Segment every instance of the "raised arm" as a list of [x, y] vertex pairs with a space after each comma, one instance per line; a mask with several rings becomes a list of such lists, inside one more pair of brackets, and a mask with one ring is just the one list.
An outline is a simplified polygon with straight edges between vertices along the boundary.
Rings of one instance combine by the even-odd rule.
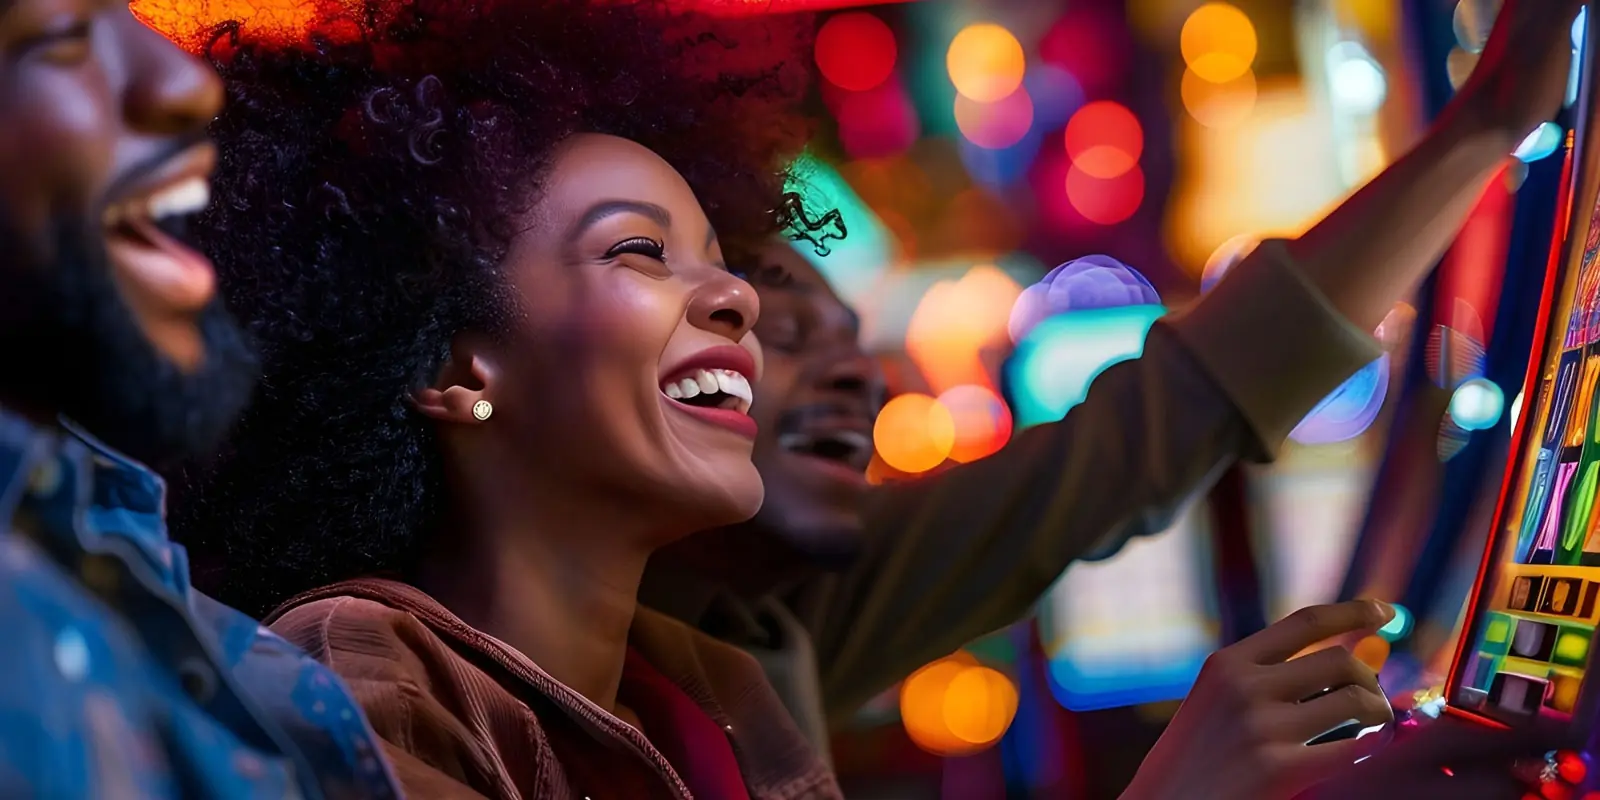
[[815, 634], [826, 703], [832, 716], [845, 715], [922, 664], [1020, 618], [1074, 559], [1113, 552], [1131, 537], [1162, 530], [1178, 508], [1238, 458], [1267, 460], [1312, 406], [1380, 352], [1369, 333], [1440, 257], [1488, 180], [1524, 135], [1555, 112], [1564, 93], [1569, 61], [1567, 37], [1579, 0], [1508, 0], [1476, 74], [1434, 128], [1417, 146], [1297, 241], [1265, 243], [1202, 300], [1154, 325], [1141, 358], [1112, 367], [1096, 381], [1086, 400], [1059, 422], [1027, 431], [997, 456], [929, 479], [883, 490], [871, 502], [867, 557], [821, 592], [807, 620]]

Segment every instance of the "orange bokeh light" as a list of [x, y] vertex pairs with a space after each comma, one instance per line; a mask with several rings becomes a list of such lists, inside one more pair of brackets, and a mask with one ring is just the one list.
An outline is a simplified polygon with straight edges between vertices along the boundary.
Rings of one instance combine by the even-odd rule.
[[911, 675], [900, 687], [900, 707], [902, 723], [913, 742], [926, 751], [941, 755], [971, 754], [991, 745], [1002, 737], [1014, 719], [1018, 701], [1017, 690], [1007, 677], [994, 669], [982, 666], [967, 652], [959, 652], [924, 667]]
[[996, 102], [1010, 95], [1022, 85], [1026, 63], [1024, 52], [1016, 37], [1003, 27], [990, 23], [968, 25], [954, 37], [947, 53], [947, 68], [951, 81], [959, 93], [975, 101], [986, 103]]
[[818, 31], [815, 46], [816, 63], [824, 78], [836, 86], [851, 91], [866, 91], [883, 83], [894, 70], [897, 56], [897, 45], [892, 31], [880, 18], [868, 12], [849, 12], [834, 16]]
[[1016, 689], [1004, 675], [993, 669], [981, 666], [971, 666], [964, 669], [950, 680], [943, 699], [943, 721], [951, 736], [967, 745], [980, 748], [993, 744], [1003, 736], [1013, 720], [1017, 709], [1018, 697]]
[[1186, 70], [1181, 81], [1180, 93], [1184, 105], [1190, 116], [1202, 125], [1212, 128], [1228, 128], [1245, 122], [1254, 110], [1258, 91], [1254, 73], [1249, 71], [1230, 81], [1217, 83], [1206, 80], [1192, 70]]
[[933, 397], [915, 392], [894, 397], [881, 411], [874, 427], [874, 443], [878, 454], [887, 465], [901, 472], [912, 474], [925, 472], [939, 465], [949, 456], [955, 441], [955, 425], [951, 413]]
[[1090, 175], [1074, 165], [1068, 172], [1066, 179], [1066, 194], [1073, 208], [1087, 220], [1102, 225], [1112, 225], [1125, 221], [1137, 211], [1144, 199], [1145, 185], [1143, 173], [1137, 166], [1117, 177], [1110, 179], [1101, 179]]
[[1233, 80], [1250, 70], [1257, 54], [1258, 43], [1255, 29], [1247, 15], [1236, 7], [1224, 2], [1210, 2], [1195, 10], [1185, 22], [1180, 35], [1180, 47], [1184, 60], [1191, 70], [1207, 81], [1223, 83]]
[[1008, 327], [1010, 312], [1022, 288], [1005, 273], [990, 264], [971, 268], [959, 281], [940, 281], [929, 288], [913, 313], [905, 333], [905, 351], [935, 393], [965, 384], [992, 386], [992, 379], [980, 357], [985, 348], [1009, 343]]
[[968, 463], [995, 453], [1007, 443], [1012, 432], [1013, 424], [1011, 413], [1001, 397], [988, 387], [975, 385], [964, 385], [955, 387], [941, 394], [937, 399], [951, 414], [954, 425], [954, 441], [949, 458], [959, 463]]
[[1098, 101], [1084, 106], [1077, 111], [1068, 122], [1064, 135], [1067, 152], [1075, 167], [1092, 177], [1106, 179], [1115, 178], [1135, 168], [1141, 156], [1144, 143], [1142, 127], [1136, 116], [1123, 105], [1110, 101]]

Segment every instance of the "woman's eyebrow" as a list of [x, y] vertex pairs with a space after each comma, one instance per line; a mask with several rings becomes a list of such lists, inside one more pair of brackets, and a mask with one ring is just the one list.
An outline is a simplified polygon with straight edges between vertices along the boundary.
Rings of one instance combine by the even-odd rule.
[[663, 207], [650, 202], [618, 199], [600, 201], [590, 206], [570, 229], [566, 237], [568, 243], [574, 242], [592, 227], [605, 219], [619, 214], [628, 213], [640, 215], [652, 220], [663, 228], [671, 228], [671, 214]]

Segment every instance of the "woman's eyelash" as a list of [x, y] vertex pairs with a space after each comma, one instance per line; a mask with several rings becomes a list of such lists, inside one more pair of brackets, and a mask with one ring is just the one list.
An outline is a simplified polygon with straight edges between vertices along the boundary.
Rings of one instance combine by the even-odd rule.
[[616, 244], [607, 252], [606, 257], [611, 258], [624, 254], [636, 254], [659, 260], [664, 260], [664, 244], [646, 237], [636, 237]]

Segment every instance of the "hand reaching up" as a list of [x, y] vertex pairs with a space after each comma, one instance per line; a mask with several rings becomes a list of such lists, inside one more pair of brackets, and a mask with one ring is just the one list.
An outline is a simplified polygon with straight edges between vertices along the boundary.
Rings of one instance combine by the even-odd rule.
[[1258, 633], [1212, 655], [1180, 709], [1137, 773], [1122, 800], [1271, 800], [1290, 797], [1345, 770], [1375, 749], [1375, 737], [1306, 745], [1308, 741], [1354, 720], [1364, 726], [1383, 725], [1394, 718], [1373, 672], [1343, 647], [1331, 647], [1297, 659], [1293, 656], [1318, 643], [1349, 634], [1371, 634], [1393, 617], [1393, 609], [1371, 600], [1305, 608]]

